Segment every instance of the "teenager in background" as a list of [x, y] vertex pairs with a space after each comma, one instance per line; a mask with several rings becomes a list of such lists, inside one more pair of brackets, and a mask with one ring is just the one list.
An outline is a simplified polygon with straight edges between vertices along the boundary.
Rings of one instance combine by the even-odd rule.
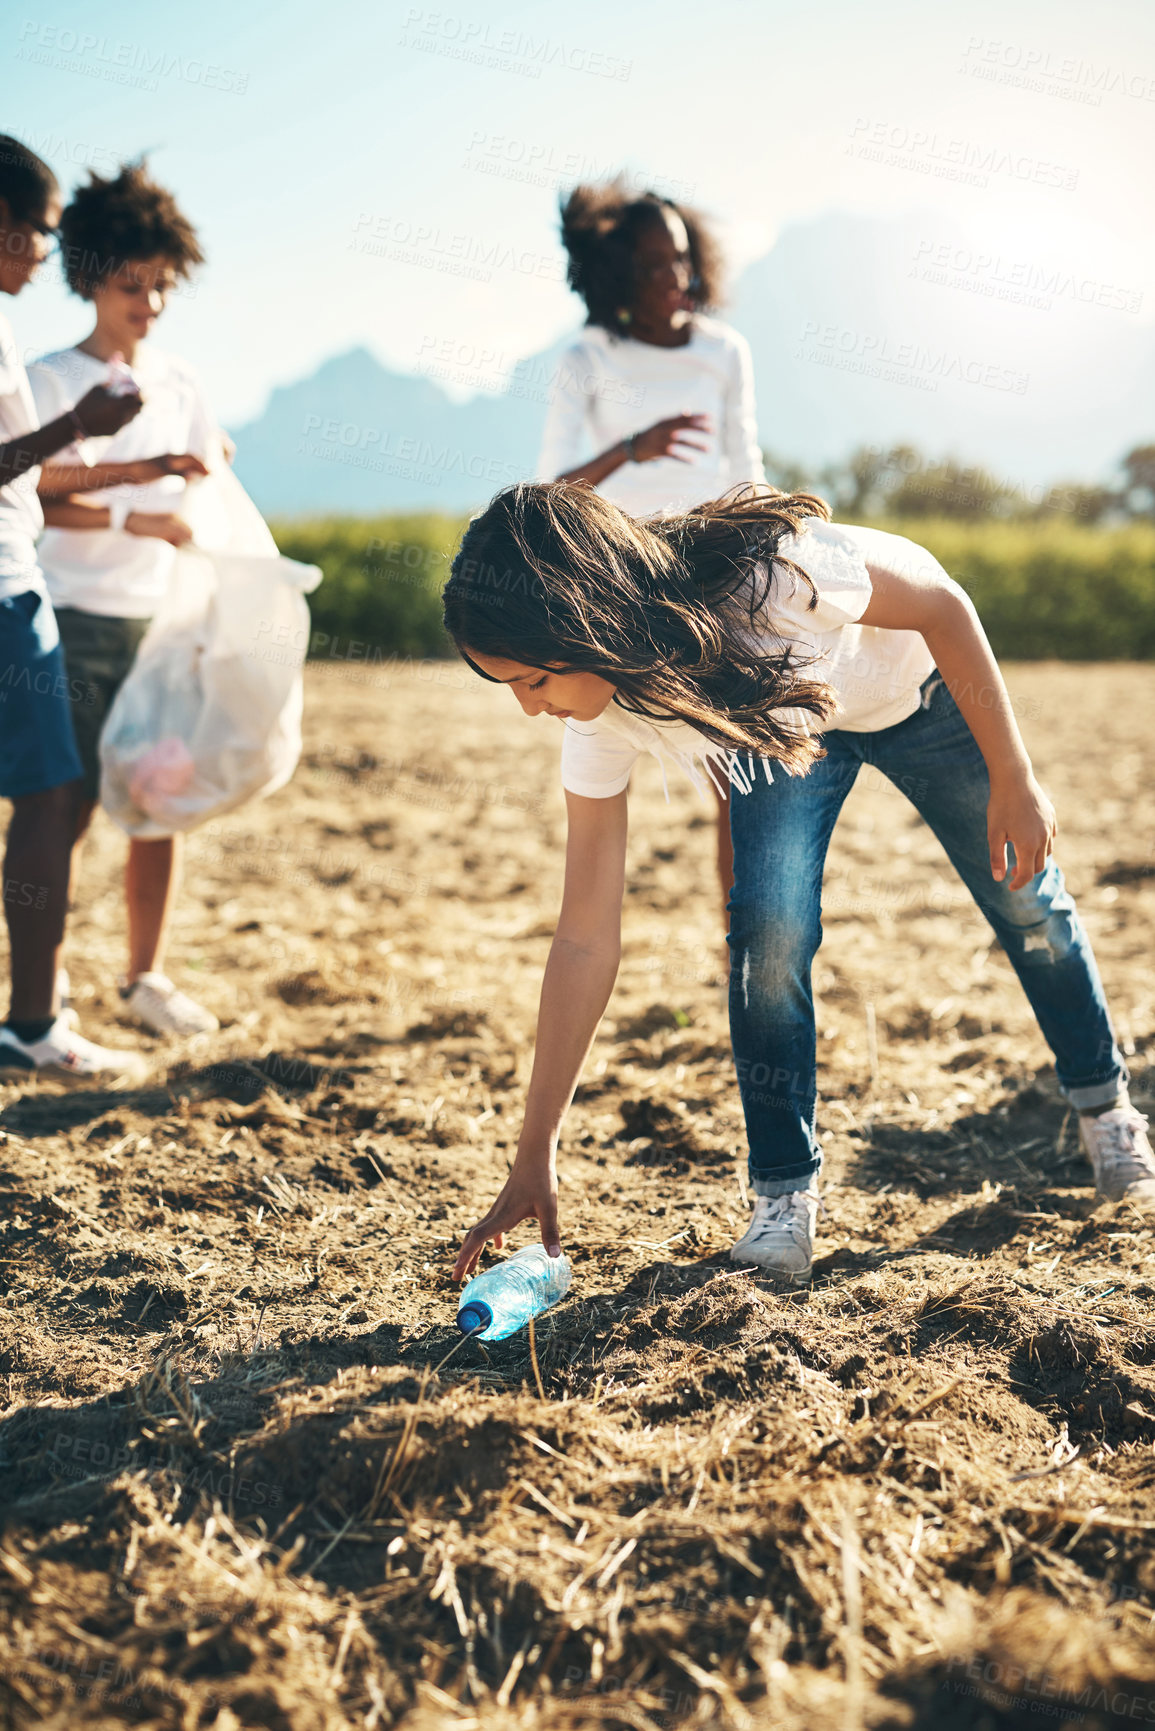
[[[194, 371], [186, 361], [154, 346], [150, 338], [170, 296], [203, 258], [196, 232], [170, 192], [153, 181], [143, 163], [132, 163], [108, 180], [92, 172], [61, 217], [65, 270], [71, 290], [93, 306], [94, 326], [82, 342], [39, 359], [29, 372], [40, 415], [61, 414], [118, 359], [128, 365], [141, 388], [145, 406], [135, 421], [110, 441], [78, 440], [42, 471], [40, 486], [47, 526], [39, 554], [58, 619], [69, 678], [87, 699], [72, 706], [84, 783], [75, 832], [73, 887], [75, 891], [81, 846], [100, 795], [100, 732], [169, 580], [177, 548], [192, 537], [180, 508], [189, 480], [204, 474], [222, 439]], [[164, 971], [165, 951], [181, 873], [181, 836], [130, 840], [125, 875], [129, 958], [120, 989], [126, 1008], [152, 1033], [185, 1036], [217, 1029], [217, 1017], [175, 985]]]
[[[0, 796], [12, 802], [3, 875], [3, 900], [9, 940], [11, 987], [9, 1013], [0, 1033], [0, 1073], [7, 1081], [32, 1075], [113, 1080], [144, 1072], [139, 1055], [105, 1049], [82, 1037], [60, 1007], [56, 981], [68, 901], [69, 864], [81, 770], [73, 735], [68, 685], [56, 621], [37, 558], [36, 543], [43, 521], [36, 485], [42, 461], [80, 437], [113, 435], [141, 411], [140, 394], [112, 395], [99, 379], [75, 395], [67, 410], [39, 425], [28, 378], [8, 321], [0, 314]], [[33, 279], [51, 247], [61, 215], [60, 190], [50, 167], [18, 140], [0, 134], [0, 293], [16, 297]]]
[[[738, 332], [706, 311], [721, 299], [722, 260], [716, 241], [698, 213], [651, 192], [633, 195], [620, 180], [599, 186], [578, 186], [562, 206], [562, 237], [569, 259], [568, 281], [586, 304], [587, 327], [561, 358], [558, 381], [547, 419], [538, 467], [539, 478], [587, 482], [634, 518], [684, 513], [742, 483], [764, 484], [749, 348]], [[728, 793], [716, 785], [718, 866], [724, 910], [733, 878]]]

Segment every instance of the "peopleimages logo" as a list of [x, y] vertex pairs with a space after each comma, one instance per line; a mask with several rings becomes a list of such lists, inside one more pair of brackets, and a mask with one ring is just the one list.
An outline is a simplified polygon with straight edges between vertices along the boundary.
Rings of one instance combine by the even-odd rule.
[[514, 465], [486, 452], [470, 452], [415, 435], [397, 434], [393, 430], [310, 413], [304, 418], [303, 431], [295, 452], [314, 459], [344, 463], [373, 472], [405, 475], [412, 479], [424, 478], [428, 485], [439, 485], [443, 475], [459, 475], [483, 481], [492, 488], [509, 484], [521, 478]]
[[[87, 141], [74, 140], [61, 133], [27, 131], [22, 129], [22, 141], [40, 156], [58, 163], [115, 173], [119, 165], [119, 156], [110, 146]], [[0, 162], [7, 159], [0, 152]]]
[[911, 125], [859, 118], [854, 124], [845, 153], [869, 161], [983, 188], [999, 177], [1047, 188], [1075, 191], [1080, 176], [1076, 169], [997, 144], [956, 137]]
[[1065, 268], [963, 246], [925, 239], [919, 241], [913, 253], [911, 275], [921, 281], [1048, 312], [1057, 300], [1132, 314], [1140, 312], [1144, 298], [1141, 290], [1114, 284]]
[[1028, 1710], [1035, 1715], [1076, 1719], [1085, 1724], [1091, 1716], [1110, 1715], [1112, 1724], [1133, 1721], [1145, 1724], [1155, 1724], [1155, 1696], [1136, 1694], [1086, 1681], [1077, 1691], [1073, 1683], [1048, 1670], [988, 1659], [957, 1656], [948, 1662], [946, 1671], [952, 1693], [977, 1698], [985, 1708]]
[[639, 409], [645, 402], [645, 387], [620, 380], [605, 379], [590, 370], [578, 371], [563, 358], [551, 366], [539, 357], [524, 359], [499, 349], [429, 334], [420, 340], [415, 370], [423, 376], [471, 388], [490, 395], [534, 401], [549, 406], [560, 392], [579, 392], [590, 401], [607, 401]]
[[1062, 56], [1040, 46], [971, 35], [964, 52], [959, 72], [988, 82], [1054, 96], [1087, 105], [1101, 106], [1103, 95], [1119, 95], [1138, 101], [1155, 101], [1155, 74], [1116, 64], [1089, 61], [1077, 56]]
[[469, 171], [557, 190], [573, 183], [618, 178], [626, 189], [640, 193], [651, 191], [676, 203], [693, 203], [698, 194], [698, 185], [641, 169], [623, 170], [617, 157], [600, 159], [582, 150], [567, 149], [550, 140], [521, 138], [510, 134], [474, 130], [462, 166]]
[[143, 44], [111, 38], [100, 34], [26, 19], [21, 28], [16, 56], [20, 61], [45, 65], [151, 91], [159, 89], [158, 79], [174, 77], [181, 81], [226, 93], [245, 94], [250, 74], [215, 63]]
[[537, 37], [515, 28], [496, 29], [487, 21], [470, 20], [446, 11], [410, 7], [405, 16], [399, 45], [538, 80], [546, 67], [586, 74], [617, 82], [629, 81], [634, 63], [600, 50], [544, 36]]
[[409, 264], [483, 282], [491, 282], [495, 271], [506, 270], [518, 276], [556, 282], [565, 280], [565, 260], [557, 249], [543, 253], [493, 238], [446, 230], [435, 225], [361, 211], [355, 220], [349, 250], [398, 263]]
[[795, 359], [931, 392], [936, 391], [943, 380], [1023, 395], [1029, 386], [1030, 375], [989, 360], [965, 356], [947, 349], [930, 348], [909, 340], [897, 342], [884, 334], [806, 320], [792, 352]]

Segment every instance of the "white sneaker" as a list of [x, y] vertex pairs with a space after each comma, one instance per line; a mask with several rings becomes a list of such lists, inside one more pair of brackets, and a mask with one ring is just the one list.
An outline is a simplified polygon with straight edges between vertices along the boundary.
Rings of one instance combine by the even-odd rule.
[[1155, 1157], [1147, 1132], [1148, 1119], [1128, 1102], [1099, 1115], [1079, 1114], [1080, 1141], [1093, 1166], [1097, 1193], [1110, 1200], [1155, 1201]]
[[816, 1217], [820, 1202], [815, 1190], [806, 1189], [775, 1197], [757, 1196], [752, 1220], [748, 1230], [729, 1252], [732, 1261], [757, 1266], [791, 1285], [806, 1284], [811, 1274]]
[[220, 1024], [213, 1014], [177, 988], [167, 976], [158, 971], [139, 975], [130, 988], [122, 991], [126, 1005], [143, 1024], [154, 1033], [187, 1036], [216, 1031]]
[[16, 1080], [16, 1074], [78, 1082], [91, 1080], [140, 1082], [149, 1070], [146, 1060], [138, 1053], [104, 1048], [80, 1036], [64, 1017], [60, 1015], [40, 1041], [24, 1042], [9, 1028], [0, 1025], [0, 1072], [10, 1080]]

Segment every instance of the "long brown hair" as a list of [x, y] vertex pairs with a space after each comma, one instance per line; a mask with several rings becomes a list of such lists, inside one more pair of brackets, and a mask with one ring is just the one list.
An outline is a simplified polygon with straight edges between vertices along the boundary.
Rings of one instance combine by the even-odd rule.
[[471, 652], [508, 659], [533, 668], [594, 672], [615, 685], [615, 702], [627, 711], [656, 720], [681, 719], [718, 746], [773, 758], [797, 774], [823, 753], [802, 712], [824, 720], [835, 699], [829, 684], [805, 678], [804, 665], [787, 644], [767, 638], [766, 604], [772, 593], [774, 560], [790, 567], [810, 587], [812, 608], [817, 600], [810, 578], [777, 550], [810, 519], [828, 520], [829, 509], [818, 497], [746, 486], [683, 515], [644, 521], [633, 519], [584, 483], [517, 484], [500, 493], [466, 531], [443, 594], [446, 628], [467, 661]]

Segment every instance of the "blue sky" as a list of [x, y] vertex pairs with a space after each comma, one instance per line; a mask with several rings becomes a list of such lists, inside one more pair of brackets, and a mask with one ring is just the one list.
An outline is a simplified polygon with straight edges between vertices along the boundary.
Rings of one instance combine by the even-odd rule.
[[[97, 28], [90, 3], [24, 1], [0, 29], [8, 104], [2, 125], [40, 150], [66, 185], [143, 149], [201, 229], [209, 261], [192, 289], [169, 307], [158, 340], [196, 362], [222, 417], [235, 424], [258, 411], [272, 385], [305, 375], [324, 357], [364, 342], [391, 366], [414, 371], [441, 345], [467, 356], [462, 387], [492, 380], [578, 322], [556, 239], [557, 191], [578, 176], [617, 166], [711, 212], [739, 264], [766, 252], [784, 226], [834, 209], [889, 218], [933, 209], [938, 231], [989, 249], [1093, 265], [1093, 275], [1142, 297], [1136, 331], [1155, 313], [1155, 247], [1148, 189], [1155, 142], [1155, 9], [1145, 0], [1110, 0], [1098, 5], [1002, 0], [935, 6], [923, 0], [820, 0], [798, 7], [776, 0], [563, 4], [547, 0], [489, 8], [366, 3], [250, 5], [208, 0], [182, 10], [109, 3]], [[48, 279], [10, 309], [23, 348], [54, 348], [85, 334], [86, 310]], [[967, 165], [996, 163], [981, 187]]]

